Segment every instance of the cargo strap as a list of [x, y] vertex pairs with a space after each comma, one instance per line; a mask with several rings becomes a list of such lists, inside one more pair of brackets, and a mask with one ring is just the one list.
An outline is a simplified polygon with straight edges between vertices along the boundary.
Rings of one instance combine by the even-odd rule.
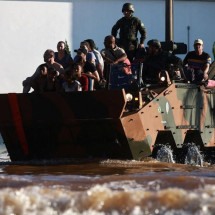
[[22, 148], [25, 155], [28, 155], [29, 151], [29, 150], [25, 134], [23, 126], [22, 119], [20, 111], [17, 97], [16, 93], [9, 93], [8, 96], [9, 103], [12, 115], [12, 119], [14, 124], [18, 139], [19, 142]]

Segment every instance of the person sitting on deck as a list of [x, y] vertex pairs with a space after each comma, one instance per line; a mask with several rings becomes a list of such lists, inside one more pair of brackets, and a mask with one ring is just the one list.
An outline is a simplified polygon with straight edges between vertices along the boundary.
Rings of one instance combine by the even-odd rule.
[[[101, 50], [101, 54], [104, 60], [104, 76], [108, 83], [110, 82], [109, 77], [110, 79], [110, 68], [114, 66], [116, 66], [116, 70], [121, 70], [123, 71], [122, 75], [131, 74], [131, 65], [129, 59], [128, 59], [124, 49], [121, 48], [116, 45], [116, 41], [114, 36], [110, 35], [107, 35], [104, 40], [104, 44], [105, 48]], [[115, 80], [116, 82], [118, 81], [116, 80]]]
[[86, 49], [87, 51], [86, 60], [95, 65], [96, 67], [96, 57], [93, 51], [90, 46], [90, 44], [86, 41], [82, 41], [80, 44], [80, 48]]
[[[56, 62], [55, 63], [54, 56], [54, 51], [50, 49], [48, 49], [44, 52], [44, 56], [43, 54], [45, 64], [49, 70], [49, 68], [53, 68], [56, 71], [58, 75], [64, 75], [64, 69], [62, 65]], [[23, 84], [23, 93], [27, 93], [31, 90], [32, 86], [33, 83], [35, 79], [41, 75], [41, 66], [42, 65], [38, 66], [35, 72], [32, 76], [25, 79], [22, 84]]]
[[102, 57], [100, 52], [96, 49], [96, 46], [94, 40], [90, 39], [86, 39], [85, 41], [89, 43], [89, 50], [93, 52], [96, 58], [95, 60], [95, 64], [101, 80], [104, 78], [103, 72], [104, 68], [104, 61]]
[[[82, 70], [83, 70], [81, 65], [79, 64], [74, 64], [72, 69], [70, 71], [66, 72], [65, 79], [66, 81], [62, 84], [64, 85], [62, 85], [65, 92], [80, 91], [82, 91], [82, 88], [80, 80], [82, 80], [83, 80], [83, 78], [81, 79], [82, 75]], [[86, 76], [86, 78], [88, 82], [88, 78]]]
[[147, 55], [144, 60], [143, 71], [143, 75], [142, 73], [144, 83], [156, 84], [160, 82], [160, 76], [163, 71], [166, 75], [168, 80], [165, 81], [170, 82], [170, 74], [168, 73], [170, 66], [174, 67], [174, 78], [178, 78], [179, 79], [181, 78], [181, 74], [180, 70], [182, 67], [182, 60], [176, 56], [169, 52], [164, 51], [162, 50], [160, 41], [156, 39], [153, 39], [148, 41], [147, 46], [148, 44], [148, 51]]
[[68, 75], [70, 74], [67, 74], [66, 80], [67, 81], [63, 82], [62, 87], [63, 87], [63, 91], [68, 92], [78, 91], [82, 91], [82, 88], [80, 82], [76, 79], [74, 78], [72, 74]]
[[94, 81], [99, 82], [100, 80], [100, 78], [95, 66], [95, 65], [86, 60], [87, 50], [82, 48], [81, 48], [77, 50], [77, 54], [75, 58], [73, 59], [76, 61], [74, 62], [82, 65], [84, 74], [88, 77], [89, 83], [88, 90], [92, 91], [93, 89], [94, 91]]
[[[86, 41], [82, 41], [80, 44], [80, 45], [79, 49], [83, 49], [87, 51], [86, 56], [86, 61], [90, 62], [91, 63], [96, 66], [96, 57], [92, 50], [91, 51], [90, 44]], [[77, 53], [77, 54], [74, 58], [74, 61], [76, 61], [76, 56], [77, 58], [78, 53], [78, 49], [76, 49], [73, 51]]]
[[[111, 35], [107, 35], [104, 40], [104, 44], [105, 48], [101, 50], [101, 54], [104, 60], [105, 67], [108, 67], [109, 65], [113, 64], [117, 64], [126, 60], [127, 58], [127, 56], [124, 50], [116, 45], [115, 37]], [[105, 73], [107, 73], [107, 68], [106, 69]]]
[[82, 91], [88, 91], [89, 85], [88, 77], [86, 75], [83, 70], [83, 66], [81, 64], [75, 63], [73, 67], [73, 71], [75, 75], [75, 77], [76, 75], [78, 79], [76, 79], [80, 82], [82, 89]]
[[31, 86], [33, 89], [35, 93], [40, 93], [44, 91], [44, 87], [47, 80], [48, 70], [48, 68], [46, 64], [42, 64], [37, 68], [40, 70], [40, 74], [33, 80]]
[[61, 85], [59, 79], [60, 78], [56, 75], [58, 74], [56, 70], [53, 68], [49, 68], [45, 65], [47, 64], [41, 64], [39, 67], [41, 72], [39, 76], [36, 77], [33, 81], [31, 87], [35, 90], [32, 92], [36, 93], [51, 92], [60, 92], [61, 90]]
[[194, 42], [194, 51], [192, 51], [188, 52], [183, 61], [183, 63], [185, 74], [189, 82], [190, 81], [192, 83], [201, 83], [202, 81], [206, 81], [208, 78], [208, 73], [211, 62], [211, 58], [209, 54], [203, 51], [203, 41], [200, 39], [196, 39]]

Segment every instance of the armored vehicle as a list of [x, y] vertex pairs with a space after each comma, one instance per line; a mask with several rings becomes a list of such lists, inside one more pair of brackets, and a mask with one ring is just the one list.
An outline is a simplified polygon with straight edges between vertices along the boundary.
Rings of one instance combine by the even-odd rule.
[[176, 162], [184, 163], [190, 147], [196, 145], [206, 160], [213, 160], [215, 148], [215, 89], [208, 89], [203, 85], [189, 84], [183, 81], [173, 81], [170, 83], [162, 82], [157, 84], [145, 86], [141, 89], [115, 89], [84, 92], [58, 93], [50, 92], [38, 94], [21, 94], [12, 93], [0, 95], [0, 102], [1, 106], [0, 117], [0, 131], [10, 157], [11, 161], [67, 158], [104, 158], [133, 159], [140, 160], [150, 156], [157, 157], [163, 147], [167, 147], [172, 150], [173, 157]]

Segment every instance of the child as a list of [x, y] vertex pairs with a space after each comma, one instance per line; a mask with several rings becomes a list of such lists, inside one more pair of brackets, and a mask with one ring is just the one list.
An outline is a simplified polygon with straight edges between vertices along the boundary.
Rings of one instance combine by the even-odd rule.
[[71, 71], [67, 72], [66, 76], [66, 80], [63, 84], [62, 86], [65, 92], [80, 91], [82, 91], [82, 88], [80, 82], [78, 80], [81, 76], [82, 69], [81, 65], [75, 64], [73, 67], [73, 69]]

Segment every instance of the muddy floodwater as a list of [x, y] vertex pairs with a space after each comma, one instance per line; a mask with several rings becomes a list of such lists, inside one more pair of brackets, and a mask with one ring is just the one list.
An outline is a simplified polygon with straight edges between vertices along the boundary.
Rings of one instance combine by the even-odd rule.
[[208, 163], [203, 162], [203, 166], [189, 165], [162, 162], [149, 158], [142, 161], [126, 160], [97, 160], [89, 159], [85, 160], [55, 161], [45, 161], [26, 163], [22, 162], [18, 163], [11, 163], [6, 150], [1, 148], [0, 153], [0, 215], [61, 215], [90, 214], [101, 215], [105, 214], [118, 215], [124, 214], [139, 215], [151, 214], [182, 215], [194, 214], [199, 215], [211, 215], [215, 214], [215, 166]]

